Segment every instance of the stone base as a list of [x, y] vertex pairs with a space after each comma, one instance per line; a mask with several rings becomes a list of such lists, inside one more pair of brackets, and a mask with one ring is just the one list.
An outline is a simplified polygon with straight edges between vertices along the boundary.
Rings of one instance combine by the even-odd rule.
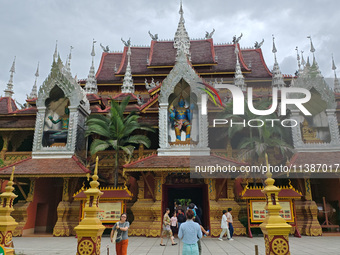
[[11, 215], [15, 220], [18, 224], [18, 225], [14, 231], [13, 234], [13, 236], [17, 237], [23, 235], [23, 229], [26, 224], [28, 215], [27, 214], [27, 209], [30, 204], [30, 202], [27, 202], [23, 200], [21, 200], [13, 206], [14, 210], [11, 214]]
[[57, 209], [58, 220], [57, 221], [54, 227], [53, 232], [53, 236], [68, 236], [70, 235], [70, 231], [68, 227], [67, 220], [67, 216], [69, 212], [69, 202], [61, 201], [58, 206]]
[[161, 222], [157, 214], [157, 210], [160, 216], [161, 211], [161, 205], [160, 201], [153, 202], [151, 199], [138, 199], [131, 208], [134, 216], [134, 220], [129, 228], [129, 235], [134, 236], [151, 236], [153, 237], [160, 236], [160, 232]]
[[296, 212], [297, 222], [297, 226], [301, 235], [314, 236], [321, 236], [322, 234], [322, 229], [317, 219], [317, 206], [315, 202], [313, 201], [295, 201]]
[[61, 201], [58, 206], [57, 211], [58, 215], [58, 219], [56, 224], [53, 230], [53, 235], [58, 237], [65, 236], [76, 235], [76, 231], [75, 233], [74, 228], [75, 227], [79, 224], [79, 215], [80, 201], [73, 201], [72, 203], [64, 201]]
[[216, 202], [215, 200], [210, 200], [210, 220], [211, 232], [211, 236], [219, 236], [221, 232], [221, 224], [222, 212], [223, 210], [227, 210], [227, 208], [232, 208], [233, 223], [234, 231], [234, 235], [246, 235], [246, 229], [241, 223], [238, 219], [239, 212], [241, 208], [238, 204], [238, 203], [233, 200], [220, 200]]

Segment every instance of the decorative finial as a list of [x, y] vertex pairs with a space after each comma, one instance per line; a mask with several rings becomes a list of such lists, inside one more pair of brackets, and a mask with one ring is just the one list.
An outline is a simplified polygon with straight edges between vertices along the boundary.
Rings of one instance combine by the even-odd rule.
[[[133, 93], [135, 92], [135, 88], [133, 83], [131, 67], [130, 60], [131, 62], [131, 43], [130, 38], [127, 43], [124, 44], [127, 46], [128, 46], [127, 55], [128, 60], [124, 77], [123, 82], [122, 89], [122, 93]], [[123, 38], [122, 41], [124, 42]]]
[[244, 80], [244, 77], [242, 73], [239, 61], [239, 51], [238, 46], [239, 45], [235, 44], [235, 48], [236, 62], [235, 73], [234, 80], [234, 84], [238, 87], [242, 89], [243, 91], [247, 88], [246, 87]]
[[337, 68], [335, 65], [333, 54], [332, 55], [332, 69], [334, 72]]
[[297, 59], [299, 71], [301, 70], [301, 67], [300, 58], [298, 50], [298, 46], [296, 46], [296, 49], [295, 49], [297, 53]]
[[71, 61], [72, 55], [71, 57], [72, 49], [75, 47], [71, 46], [70, 47], [70, 52], [67, 59], [66, 64], [66, 71], [70, 74], [71, 74], [71, 70], [70, 65], [71, 65]]
[[178, 57], [182, 54], [179, 53], [183, 53], [187, 58], [188, 56], [189, 61], [191, 61], [190, 46], [190, 39], [187, 32], [184, 24], [185, 22], [183, 15], [182, 0], [180, 3], [180, 11], [179, 9], [180, 19], [178, 25], [177, 31], [176, 31], [174, 39], [174, 48], [177, 49], [176, 59], [177, 61]]
[[274, 35], [272, 35], [273, 39], [273, 44], [272, 53], [276, 54], [277, 50], [275, 44], [275, 39]]
[[93, 42], [91, 55], [94, 59], [95, 55], [94, 45], [96, 42], [93, 37]]
[[16, 57], [14, 57], [14, 60], [11, 67], [10, 72], [10, 78], [7, 84], [7, 87], [5, 91], [4, 89], [5, 95], [5, 97], [12, 97], [13, 93], [14, 95], [13, 86], [14, 86], [13, 83], [13, 75], [15, 72], [15, 65]]
[[310, 47], [311, 46], [310, 50], [313, 54], [315, 51], [315, 49], [313, 45], [311, 36], [308, 36], [306, 37], [310, 39], [310, 45], [311, 43]]
[[332, 69], [334, 72], [334, 92], [336, 93], [340, 93], [340, 84], [336, 74], [336, 68], [333, 56], [333, 53], [332, 56]]
[[96, 160], [96, 162], [95, 166], [94, 175], [98, 175], [98, 166], [99, 158], [97, 155]]
[[30, 99], [37, 98], [37, 80], [39, 76], [39, 63], [38, 61], [37, 69], [35, 75], [35, 81], [31, 92], [28, 98]]
[[11, 181], [13, 181], [14, 177], [15, 166], [13, 166], [11, 175], [10, 180]]
[[285, 86], [285, 84], [283, 80], [283, 76], [280, 70], [279, 65], [277, 61], [276, 54], [277, 50], [275, 44], [275, 38], [273, 34], [273, 47], [272, 51], [274, 55], [274, 64], [272, 74], [272, 87], [276, 87], [280, 89], [280, 88]]
[[53, 57], [53, 61], [56, 62], [57, 61], [58, 53], [57, 46], [58, 40], [56, 40], [55, 53], [54, 51]]
[[304, 51], [301, 51], [301, 63], [303, 67], [307, 64], [306, 63], [303, 56]]
[[96, 81], [94, 63], [94, 59], [95, 55], [94, 44], [97, 42], [93, 39], [92, 49], [91, 54], [92, 58], [92, 62], [88, 76], [84, 89], [87, 94], [97, 94], [98, 92], [97, 81]]

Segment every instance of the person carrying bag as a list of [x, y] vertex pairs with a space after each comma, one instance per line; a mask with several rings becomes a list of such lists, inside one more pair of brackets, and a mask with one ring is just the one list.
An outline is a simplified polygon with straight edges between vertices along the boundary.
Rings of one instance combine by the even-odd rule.
[[116, 254], [119, 255], [127, 255], [128, 239], [128, 233], [129, 223], [127, 220], [127, 214], [123, 213], [120, 218], [120, 221], [116, 223], [113, 227], [110, 235], [110, 239], [112, 243], [115, 243], [116, 247]]

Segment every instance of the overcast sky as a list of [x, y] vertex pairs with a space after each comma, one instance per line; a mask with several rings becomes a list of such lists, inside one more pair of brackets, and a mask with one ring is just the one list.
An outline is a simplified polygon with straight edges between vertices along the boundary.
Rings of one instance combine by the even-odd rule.
[[[0, 0], [0, 95], [4, 95], [4, 90], [9, 79], [9, 71], [16, 55], [16, 72], [14, 76], [14, 98], [21, 103], [25, 103], [26, 95], [30, 93], [34, 82], [37, 63], [40, 62], [40, 75], [38, 82], [39, 87], [49, 74], [56, 41], [58, 39], [58, 50], [64, 63], [69, 52], [70, 46], [74, 47], [72, 52], [71, 69], [73, 75], [77, 75], [79, 79], [87, 77], [91, 63], [91, 57], [92, 37], [97, 41], [96, 48], [95, 67], [98, 68], [102, 51], [99, 44], [108, 45], [112, 51], [121, 51], [123, 47], [120, 37], [126, 40], [130, 37], [133, 45], [150, 45], [151, 39], [148, 34], [149, 29], [153, 34], [158, 34], [160, 39], [173, 39], [176, 31], [179, 19], [179, 0], [126, 0], [122, 1], [112, 0], [21, 0], [10, 1]], [[240, 43], [241, 47], [252, 47], [255, 41], [265, 40], [262, 48], [267, 65], [271, 70], [273, 65], [272, 42], [272, 34], [274, 34], [277, 50], [277, 56], [282, 72], [288, 74], [294, 74], [297, 67], [295, 46], [304, 51], [304, 57], [311, 56], [308, 35], [312, 35], [316, 58], [324, 77], [334, 77], [331, 68], [331, 57], [333, 52], [336, 64], [340, 67], [340, 52], [339, 48], [340, 36], [339, 30], [340, 24], [340, 2], [333, 0], [304, 0], [296, 1], [240, 0], [236, 1], [216, 0], [205, 1], [199, 0], [183, 0], [183, 7], [186, 28], [191, 38], [203, 38], [206, 31], [216, 30], [213, 38], [215, 43], [231, 42], [233, 36], [243, 34]]]

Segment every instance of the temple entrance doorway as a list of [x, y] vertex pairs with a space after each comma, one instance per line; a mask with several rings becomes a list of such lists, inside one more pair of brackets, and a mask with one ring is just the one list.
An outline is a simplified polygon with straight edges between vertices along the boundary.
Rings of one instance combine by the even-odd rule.
[[[170, 217], [174, 214], [174, 202], [180, 203], [187, 203], [187, 205], [181, 204], [181, 207], [186, 209], [189, 203], [194, 203], [198, 208], [196, 212], [199, 215], [202, 222], [202, 226], [206, 229], [210, 229], [210, 223], [209, 219], [210, 215], [209, 208], [208, 189], [206, 184], [202, 183], [191, 183], [185, 184], [180, 183], [176, 184], [164, 184], [163, 187], [162, 212], [164, 213], [165, 209], [168, 208], [170, 209]], [[202, 178], [199, 182], [204, 180]], [[184, 178], [180, 180], [185, 180]]]

